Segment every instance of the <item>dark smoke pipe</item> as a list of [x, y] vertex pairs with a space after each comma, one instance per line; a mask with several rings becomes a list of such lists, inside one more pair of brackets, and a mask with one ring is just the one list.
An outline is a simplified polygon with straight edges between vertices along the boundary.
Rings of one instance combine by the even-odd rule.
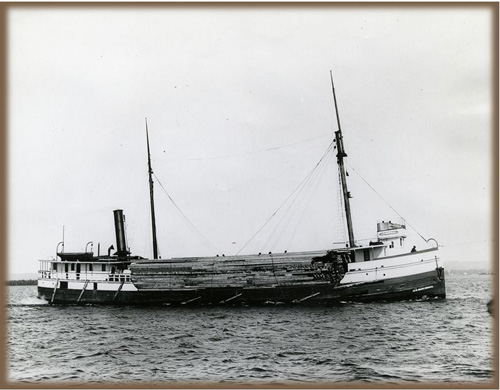
[[125, 232], [125, 217], [123, 214], [123, 210], [114, 210], [114, 214], [115, 230], [116, 235], [117, 251], [116, 253], [119, 257], [127, 255], [131, 253], [127, 250], [127, 246]]

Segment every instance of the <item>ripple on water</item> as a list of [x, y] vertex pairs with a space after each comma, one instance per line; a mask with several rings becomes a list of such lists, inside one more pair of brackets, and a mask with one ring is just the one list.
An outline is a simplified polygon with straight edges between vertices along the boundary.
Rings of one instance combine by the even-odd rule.
[[[33, 382], [104, 383], [129, 382], [149, 383], [196, 381], [221, 383], [252, 382], [264, 383], [297, 382], [378, 383], [473, 382], [486, 383], [492, 379], [492, 321], [485, 308], [492, 290], [486, 279], [468, 286], [468, 279], [448, 280], [449, 289], [456, 293], [443, 301], [404, 302], [372, 304], [346, 304], [328, 308], [290, 308], [279, 306], [260, 308], [203, 308], [199, 310], [164, 308], [128, 308], [90, 306], [74, 307], [35, 305], [21, 299], [8, 305], [8, 340], [9, 376], [12, 380], [24, 383]], [[36, 289], [21, 289], [13, 295], [36, 294]]]

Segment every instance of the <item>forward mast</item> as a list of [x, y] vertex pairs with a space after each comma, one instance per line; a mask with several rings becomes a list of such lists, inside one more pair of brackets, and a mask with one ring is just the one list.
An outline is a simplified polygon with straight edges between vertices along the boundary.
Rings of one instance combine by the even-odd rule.
[[350, 194], [347, 187], [346, 175], [343, 160], [347, 155], [344, 150], [343, 139], [336, 97], [332, 73], [330, 70], [330, 72], [335, 109], [338, 129], [335, 133], [335, 141], [337, 145], [337, 163], [339, 168], [344, 204], [345, 209], [348, 233], [349, 241], [349, 247], [353, 248], [355, 245], [353, 229], [349, 198], [350, 200]]

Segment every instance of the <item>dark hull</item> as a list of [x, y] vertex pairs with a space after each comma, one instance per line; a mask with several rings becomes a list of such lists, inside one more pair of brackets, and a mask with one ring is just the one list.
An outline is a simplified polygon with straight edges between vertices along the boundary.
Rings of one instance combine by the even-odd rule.
[[314, 305], [334, 304], [345, 301], [356, 302], [389, 301], [428, 298], [446, 298], [444, 272], [442, 268], [430, 272], [409, 276], [347, 286], [339, 286], [335, 287], [330, 283], [319, 284], [312, 286], [288, 286], [268, 288], [231, 288], [160, 290], [140, 290], [135, 292], [123, 291], [117, 294], [111, 291], [88, 290], [80, 297], [81, 291], [77, 290], [61, 289], [57, 290], [52, 301], [53, 289], [38, 287], [38, 297], [44, 299], [55, 304], [93, 304], [138, 305], [142, 306], [155, 305], [188, 306], [211, 305], [254, 305], [277, 304]]

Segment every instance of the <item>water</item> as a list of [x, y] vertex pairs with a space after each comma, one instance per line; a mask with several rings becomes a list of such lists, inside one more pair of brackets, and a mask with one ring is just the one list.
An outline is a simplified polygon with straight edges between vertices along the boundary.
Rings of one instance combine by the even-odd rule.
[[297, 385], [324, 382], [421, 384], [426, 383], [473, 382], [483, 384], [493, 381], [493, 319], [486, 310], [486, 304], [492, 296], [492, 281], [489, 275], [447, 275], [447, 299], [390, 303], [350, 304], [327, 308], [269, 307], [222, 307], [190, 309], [81, 306], [49, 306], [36, 299], [36, 286], [17, 286], [8, 288], [8, 378], [14, 382], [71, 383], [126, 383], [187, 382], [229, 384], [241, 383], [274, 384], [285, 382]]

